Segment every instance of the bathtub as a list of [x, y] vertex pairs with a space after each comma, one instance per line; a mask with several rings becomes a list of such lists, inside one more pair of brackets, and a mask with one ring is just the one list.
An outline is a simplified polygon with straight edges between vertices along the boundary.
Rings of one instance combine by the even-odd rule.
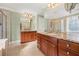
[[[0, 39], [0, 56], [2, 56], [5, 49], [5, 52], [7, 52], [6, 49], [8, 45], [8, 39]], [[5, 54], [6, 54], [6, 53]]]

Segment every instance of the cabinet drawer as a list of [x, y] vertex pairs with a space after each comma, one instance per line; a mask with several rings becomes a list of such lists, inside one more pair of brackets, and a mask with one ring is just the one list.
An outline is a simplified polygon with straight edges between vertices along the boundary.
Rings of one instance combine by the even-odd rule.
[[71, 42], [71, 41], [59, 40], [58, 44], [59, 42], [58, 47], [64, 49], [69, 49], [78, 53], [79, 53], [79, 44], [77, 43]]
[[72, 42], [70, 41], [62, 40], [58, 40], [58, 45], [59, 55], [67, 55], [65, 54], [69, 52], [69, 55], [72, 56], [78, 56], [79, 54], [79, 44], [77, 43]]
[[62, 49], [66, 49], [70, 47], [70, 43], [67, 41], [61, 39], [59, 40], [58, 41], [58, 47]]
[[79, 53], [75, 53], [77, 52], [70, 51], [69, 56], [79, 56]]
[[69, 48], [74, 51], [78, 53], [79, 53], [79, 44], [77, 43], [70, 42], [70, 47]]
[[41, 47], [40, 48], [45, 55], [47, 55], [47, 47], [48, 43], [45, 39], [41, 39], [41, 44], [40, 45]]
[[68, 56], [68, 52], [65, 51], [67, 50], [61, 49], [59, 47], [58, 51], [58, 55], [61, 56]]
[[79, 56], [79, 54], [75, 52], [67, 50], [59, 49], [59, 54], [57, 55], [62, 56]]

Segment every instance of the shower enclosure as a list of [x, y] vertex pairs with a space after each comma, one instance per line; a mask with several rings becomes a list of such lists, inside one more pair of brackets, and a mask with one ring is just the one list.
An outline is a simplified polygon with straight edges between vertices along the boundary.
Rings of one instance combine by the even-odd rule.
[[4, 39], [7, 38], [7, 16], [4, 14], [2, 10], [0, 10], [0, 39]]
[[0, 9], [0, 47], [2, 51], [1, 53], [0, 51], [1, 55], [7, 55], [7, 49], [8, 45], [7, 32], [7, 15], [4, 14], [3, 10]]

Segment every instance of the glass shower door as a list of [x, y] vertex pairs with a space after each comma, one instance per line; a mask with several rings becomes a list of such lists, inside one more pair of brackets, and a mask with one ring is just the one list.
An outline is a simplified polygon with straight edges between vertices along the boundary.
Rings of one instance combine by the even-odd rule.
[[0, 13], [0, 39], [4, 38], [3, 37], [3, 19], [2, 21], [3, 17], [3, 16], [1, 12]]
[[6, 23], [7, 19], [6, 16], [1, 10], [0, 12], [0, 39], [7, 38], [7, 21]]

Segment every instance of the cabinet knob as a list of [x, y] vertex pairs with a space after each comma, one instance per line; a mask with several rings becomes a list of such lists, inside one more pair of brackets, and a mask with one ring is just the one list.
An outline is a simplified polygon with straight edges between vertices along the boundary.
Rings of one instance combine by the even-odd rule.
[[67, 48], [68, 47], [71, 45], [67, 44]]
[[66, 53], [69, 55], [69, 52]]

